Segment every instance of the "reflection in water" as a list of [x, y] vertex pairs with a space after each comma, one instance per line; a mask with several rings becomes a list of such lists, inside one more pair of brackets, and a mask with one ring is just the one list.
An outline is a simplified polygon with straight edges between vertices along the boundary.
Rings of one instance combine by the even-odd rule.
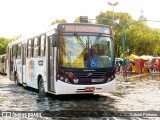
[[50, 95], [44, 98], [38, 97], [37, 96], [38, 108], [36, 109], [44, 111], [43, 115], [49, 116], [51, 117], [55, 116], [72, 117], [97, 117], [103, 116], [108, 113], [106, 112], [109, 111], [117, 111], [117, 110], [114, 106], [114, 102], [115, 102], [113, 98], [101, 96], [95, 95], [70, 95], [54, 96], [50, 96]]
[[[114, 109], [113, 102], [114, 104], [114, 99], [108, 97], [92, 95], [64, 95], [60, 96], [51, 96], [44, 98], [43, 99], [38, 97], [38, 104], [42, 105], [41, 106], [40, 109], [49, 110], [80, 110], [109, 110], [109, 109], [113, 110]], [[45, 107], [46, 100], [48, 104]], [[49, 109], [48, 107], [49, 105]]]
[[160, 74], [146, 74], [142, 75], [143, 74], [135, 76], [129, 78], [127, 82], [121, 79], [122, 80], [118, 80], [118, 84], [117, 85], [119, 89], [122, 93], [124, 98], [119, 99], [116, 104], [115, 107], [116, 108], [123, 111], [149, 111], [160, 110], [160, 107], [156, 107], [159, 106], [160, 106], [160, 103], [157, 101], [160, 101], [160, 81]]
[[[14, 86], [15, 85], [12, 86], [0, 87], [1, 92], [0, 93], [1, 98], [3, 98], [4, 99], [0, 99], [0, 109], [6, 110], [17, 111], [46, 111], [44, 112], [51, 111], [58, 111], [58, 114], [63, 115], [65, 114], [59, 114], [64, 112], [67, 113], [67, 117], [69, 115], [75, 117], [78, 115], [80, 117], [94, 117], [95, 115], [98, 116], [103, 116], [104, 112], [106, 114], [105, 110], [106, 111], [116, 111], [118, 110], [114, 107], [115, 101], [115, 99], [111, 98], [112, 97], [93, 95], [64, 95], [60, 96], [46, 95], [46, 97], [39, 96], [37, 92], [32, 91], [34, 90], [26, 89], [22, 88], [24, 87]], [[10, 95], [10, 96], [8, 99], [8, 95]]]

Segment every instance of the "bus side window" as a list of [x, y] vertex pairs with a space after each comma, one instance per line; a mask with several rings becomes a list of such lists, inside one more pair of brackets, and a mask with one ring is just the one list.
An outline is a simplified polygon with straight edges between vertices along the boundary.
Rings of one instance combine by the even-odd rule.
[[37, 42], [38, 50], [38, 56], [40, 56], [40, 43], [41, 37], [38, 37], [38, 44]]
[[12, 48], [12, 59], [18, 58], [17, 57], [17, 51], [18, 45], [14, 45]]
[[21, 58], [21, 44], [18, 44], [17, 57], [17, 58]]
[[40, 41], [40, 56], [44, 56], [45, 54], [46, 41], [45, 37], [46, 39], [45, 35], [42, 35]]
[[28, 40], [27, 45], [27, 56], [28, 58], [32, 57], [32, 40], [30, 40], [32, 39]]
[[35, 39], [34, 37], [34, 41], [33, 52], [33, 57], [38, 57], [39, 52], [38, 51], [38, 46], [39, 48], [38, 42], [39, 44], [38, 40], [39, 40], [37, 36]]

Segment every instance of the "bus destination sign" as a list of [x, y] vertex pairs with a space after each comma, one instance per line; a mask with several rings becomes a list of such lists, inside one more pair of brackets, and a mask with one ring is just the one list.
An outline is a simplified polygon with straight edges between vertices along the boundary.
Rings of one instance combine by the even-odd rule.
[[110, 29], [107, 27], [103, 26], [89, 25], [62, 25], [62, 31], [65, 32], [86, 32], [95, 33], [99, 33], [110, 34]]

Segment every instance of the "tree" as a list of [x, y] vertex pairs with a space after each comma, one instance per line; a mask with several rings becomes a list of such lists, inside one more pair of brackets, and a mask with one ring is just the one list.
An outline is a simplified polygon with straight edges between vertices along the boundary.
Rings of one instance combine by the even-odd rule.
[[67, 23], [67, 20], [63, 19], [59, 20], [57, 19], [50, 24], [52, 25], [58, 23]]
[[80, 17], [77, 17], [74, 22], [77, 23], [81, 22], [80, 21]]
[[[122, 53], [122, 40], [123, 38], [122, 25], [124, 30], [125, 28], [126, 34], [126, 41], [125, 48], [129, 48], [132, 53], [139, 55], [144, 55], [142, 54], [149, 55], [158, 55], [160, 54], [159, 50], [160, 51], [160, 30], [154, 30], [147, 26], [143, 21], [139, 21], [132, 19], [132, 17], [127, 13], [118, 12], [114, 14], [115, 16], [115, 21], [119, 20], [119, 23], [113, 24], [112, 19], [112, 12], [110, 11], [106, 11], [108, 12], [100, 12], [100, 14], [95, 18], [106, 18], [111, 20], [97, 20], [96, 23], [98, 24], [102, 24], [109, 25], [113, 27], [115, 33], [115, 37], [114, 41], [115, 45], [115, 51], [116, 57], [120, 57], [120, 56]], [[153, 48], [154, 46], [154, 50]], [[126, 52], [126, 49], [125, 50]]]
[[[119, 23], [115, 24], [112, 22], [112, 17], [113, 13], [112, 15], [113, 12], [111, 11], [103, 12], [101, 11], [99, 15], [95, 17], [98, 18], [106, 18], [110, 20], [97, 20], [96, 23], [99, 24], [103, 24], [108, 25], [113, 27], [115, 33], [115, 37], [114, 41], [115, 45], [115, 51], [116, 57], [120, 57], [120, 56], [122, 53], [122, 38], [123, 34], [122, 33], [122, 28], [120, 25], [123, 25], [122, 26], [126, 25], [127, 21], [130, 22], [134, 21], [133, 20], [131, 16], [127, 13], [124, 13], [120, 12], [114, 13], [114, 17], [115, 21], [119, 21]], [[119, 25], [116, 24], [121, 24]]]
[[8, 53], [7, 52], [7, 47], [9, 42], [11, 42], [11, 40], [7, 38], [1, 37], [0, 40], [0, 55]]

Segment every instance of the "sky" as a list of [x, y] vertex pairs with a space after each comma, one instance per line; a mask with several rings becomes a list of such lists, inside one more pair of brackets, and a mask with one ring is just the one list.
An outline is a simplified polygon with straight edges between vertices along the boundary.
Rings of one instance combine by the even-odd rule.
[[[68, 23], [69, 22], [73, 22], [78, 16], [88, 16], [88, 18], [93, 19], [102, 11], [105, 12], [108, 10], [112, 11], [112, 6], [109, 6], [107, 2], [116, 3], [114, 2], [119, 2], [119, 5], [114, 7], [114, 11], [117, 12], [125, 12], [129, 13], [132, 17], [133, 19], [138, 20], [138, 19], [141, 14], [141, 10], [145, 11], [143, 12], [144, 16], [149, 20], [153, 20], [160, 21], [159, 10], [160, 12], [159, 1], [157, 0], [0, 0], [0, 37], [12, 38], [19, 35], [26, 36], [28, 36], [34, 32], [41, 29], [48, 27], [51, 23], [51, 22], [56, 20], [57, 19], [66, 19]], [[153, 28], [160, 28], [160, 22], [148, 22], [148, 25]]]

